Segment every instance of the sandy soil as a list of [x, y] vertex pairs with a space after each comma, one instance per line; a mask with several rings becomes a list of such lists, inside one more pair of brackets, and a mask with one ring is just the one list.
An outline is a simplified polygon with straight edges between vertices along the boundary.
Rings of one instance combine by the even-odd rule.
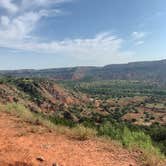
[[[137, 166], [135, 159], [131, 155], [128, 151], [116, 146], [97, 140], [80, 141], [69, 138], [65, 136], [54, 133], [50, 133], [41, 126], [33, 126], [25, 122], [23, 122], [19, 119], [8, 114], [0, 112], [0, 166], [62, 166]], [[45, 160], [41, 161], [37, 160], [37, 158]]]

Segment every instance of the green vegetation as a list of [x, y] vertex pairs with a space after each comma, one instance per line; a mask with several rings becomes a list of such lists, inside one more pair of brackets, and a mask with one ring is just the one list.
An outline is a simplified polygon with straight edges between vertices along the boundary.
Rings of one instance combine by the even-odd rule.
[[[13, 103], [15, 104], [0, 105], [0, 111], [5, 110], [10, 113], [10, 114], [15, 115], [21, 118], [25, 121], [34, 125], [42, 125], [52, 130], [54, 130], [67, 135], [75, 139], [81, 140], [85, 140], [91, 138], [93, 138], [97, 136], [108, 137], [112, 138], [112, 139], [120, 141], [123, 146], [131, 150], [132, 151], [138, 150], [142, 153], [140, 157], [141, 157], [142, 161], [141, 161], [143, 165], [147, 164], [151, 164], [151, 166], [159, 165], [163, 162], [164, 158], [159, 149], [154, 146], [150, 137], [142, 131], [130, 129], [126, 126], [120, 125], [122, 126], [118, 126], [118, 124], [112, 124], [107, 122], [99, 127], [96, 127], [90, 128], [83, 125], [75, 124], [69, 129], [68, 127], [64, 128], [61, 124], [67, 125], [65, 120], [64, 119], [64, 123], [62, 123], [63, 119], [60, 120], [58, 125], [58, 121], [54, 122], [48, 117], [41, 114], [39, 114], [33, 113], [22, 105], [20, 105]], [[153, 160], [150, 160], [151, 157], [153, 157]]]
[[166, 97], [166, 88], [156, 83], [152, 82], [147, 82], [133, 81], [119, 80], [116, 80], [112, 81], [85, 81], [59, 81], [57, 82], [61, 83], [64, 87], [72, 89], [76, 91], [80, 91], [84, 93], [88, 94], [94, 97], [99, 98], [107, 99], [111, 97], [114, 98], [130, 97], [139, 96], [159, 96]]
[[[91, 82], [87, 81], [57, 81], [33, 78], [18, 78], [4, 77], [0, 79], [0, 103], [4, 103], [5, 110], [6, 110], [22, 118], [26, 121], [35, 125], [43, 125], [57, 131], [68, 135], [73, 138], [81, 140], [92, 138], [96, 136], [110, 138], [119, 142], [125, 147], [132, 150], [138, 150], [142, 152], [142, 161], [148, 162], [152, 166], [160, 160], [166, 152], [166, 91], [166, 87], [153, 82], [127, 81], [122, 80], [120, 81], [95, 81]], [[150, 157], [155, 160], [151, 162]]]
[[[103, 129], [103, 125], [106, 121], [105, 133], [113, 138], [120, 139], [120, 134], [123, 133], [124, 127], [122, 126], [126, 126], [132, 130], [138, 130], [145, 133], [146, 135], [150, 136], [154, 144], [159, 147], [162, 152], [166, 154], [166, 122], [163, 117], [164, 117], [166, 113], [166, 109], [165, 105], [166, 101], [166, 87], [153, 82], [127, 81], [124, 80], [120, 81], [116, 80], [114, 81], [91, 81], [93, 82], [85, 81], [58, 81], [58, 83], [67, 88], [74, 91], [84, 93], [88, 95], [92, 98], [100, 101], [100, 109], [105, 111], [109, 114], [104, 116], [99, 114], [93, 114], [93, 121], [92, 118], [86, 121], [90, 122], [99, 121], [101, 128], [99, 129]], [[109, 128], [107, 123], [111, 123]], [[117, 124], [112, 126], [112, 123]], [[99, 131], [103, 134], [102, 130]], [[126, 115], [129, 115], [128, 119]], [[140, 121], [142, 117], [143, 121]], [[113, 132], [116, 131], [116, 134]], [[133, 125], [138, 124], [140, 125]], [[86, 124], [88, 123], [84, 122]]]

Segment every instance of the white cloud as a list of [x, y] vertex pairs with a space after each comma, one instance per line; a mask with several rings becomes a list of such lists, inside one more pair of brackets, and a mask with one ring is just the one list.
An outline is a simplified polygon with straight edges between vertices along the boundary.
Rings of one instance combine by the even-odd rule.
[[[68, 39], [59, 41], [55, 40], [51, 42], [41, 42], [33, 39], [36, 36], [32, 36], [32, 33], [35, 28], [37, 28], [38, 23], [41, 19], [41, 18], [59, 14], [61, 10], [54, 8], [53, 10], [50, 6], [54, 3], [54, 4], [67, 2], [71, 0], [23, 0], [19, 7], [15, 4], [13, 0], [7, 0], [8, 3], [2, 6], [11, 12], [17, 12], [17, 14], [13, 13], [11, 17], [11, 13], [7, 15], [1, 16], [0, 21], [0, 47], [2, 47], [19, 50], [27, 51], [31, 51], [41, 53], [59, 55], [57, 56], [63, 55], [80, 59], [85, 60], [89, 60], [97, 64], [117, 63], [122, 62], [127, 62], [132, 59], [133, 52], [127, 51], [122, 50], [124, 40], [120, 38], [115, 35], [108, 33], [97, 34], [96, 36], [88, 38], [84, 38]], [[144, 35], [138, 33], [137, 31], [132, 34], [138, 37], [137, 38], [141, 39]], [[6, 0], [3, 0], [4, 3]], [[111, 60], [111, 62], [107, 61]], [[16, 8], [16, 10], [13, 9]]]
[[108, 33], [101, 34], [99, 34], [92, 38], [80, 39], [68, 39], [60, 41], [54, 41], [49, 43], [31, 42], [13, 42], [3, 43], [3, 46], [1, 42], [0, 41], [0, 45], [4, 47], [7, 47], [20, 50], [33, 51], [33, 52], [49, 54], [58, 55], [58, 56], [63, 55], [76, 58], [78, 59], [87, 60], [93, 61], [99, 64], [107, 64], [111, 59], [110, 63], [114, 63], [127, 62], [130, 60], [132, 60], [133, 52], [121, 50], [124, 41], [122, 39]]
[[47, 7], [58, 4], [73, 1], [71, 0], [30, 0], [32, 1], [28, 0], [22, 0], [22, 8], [27, 9], [32, 8], [30, 9], [34, 8]]
[[137, 46], [141, 45], [145, 43], [144, 40], [147, 35], [147, 33], [143, 32], [136, 32], [136, 31], [131, 34], [131, 35], [135, 45]]
[[146, 33], [144, 32], [134, 32], [133, 31], [132, 36], [134, 40], [139, 40], [145, 37], [146, 35]]
[[10, 22], [9, 18], [7, 16], [3, 16], [2, 15], [1, 19], [0, 23], [1, 21], [1, 26], [6, 28], [6, 26], [7, 28]]
[[145, 42], [141, 40], [137, 41], [136, 40], [135, 45], [137, 45], [138, 46], [144, 44]]
[[[17, 14], [13, 13], [12, 15], [11, 13], [0, 17], [0, 40], [5, 42], [9, 40], [24, 40], [30, 37], [31, 36], [31, 32], [37, 27], [38, 20], [39, 22], [42, 17], [47, 17], [49, 16], [54, 17], [62, 13], [61, 10], [57, 9], [52, 9], [45, 7], [44, 6], [45, 4], [46, 6], [49, 4], [55, 2], [53, 3], [58, 3], [63, 2], [68, 0], [65, 0], [39, 0], [23, 0], [21, 5], [18, 7], [14, 2], [13, 0], [0, 0], [0, 7], [2, 7], [5, 9], [10, 11], [11, 12], [17, 12]], [[34, 10], [33, 9], [31, 6], [32, 4], [34, 7], [38, 7], [39, 4], [43, 5], [43, 7], [40, 7], [38, 9]], [[23, 4], [26, 4], [27, 9], [24, 8]]]
[[16, 6], [13, 2], [13, 0], [0, 0], [0, 7], [4, 8], [5, 9], [9, 12], [14, 13], [18, 11], [18, 9], [17, 4]]
[[0, 21], [1, 26], [0, 31], [0, 35], [1, 41], [4, 40], [4, 41], [9, 40], [22, 40], [27, 38], [31, 31], [35, 28], [36, 24], [40, 19], [41, 17], [46, 16], [48, 15], [47, 11], [41, 11], [37, 12], [32, 12], [24, 13], [24, 14], [13, 19], [11, 19], [7, 16], [2, 16], [1, 19], [1, 23]]

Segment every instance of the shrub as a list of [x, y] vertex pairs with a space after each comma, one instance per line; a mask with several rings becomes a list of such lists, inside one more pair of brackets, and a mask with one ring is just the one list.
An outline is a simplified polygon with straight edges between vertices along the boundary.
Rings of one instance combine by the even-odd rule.
[[78, 126], [72, 129], [72, 138], [74, 138], [80, 140], [86, 140], [92, 138], [94, 138], [97, 134], [96, 130], [89, 128], [85, 127], [82, 125], [78, 125]]
[[[162, 157], [163, 157], [159, 149], [154, 146], [153, 145], [152, 141], [150, 136], [144, 133], [144, 132], [137, 129], [137, 130], [129, 126], [128, 127], [124, 124], [123, 123], [111, 122], [111, 123], [107, 121], [99, 127], [94, 128], [94, 127], [90, 128], [82, 125], [75, 125], [68, 127], [62, 127], [65, 125], [71, 124], [66, 121], [63, 121], [63, 119], [57, 120], [59, 119], [54, 117], [52, 120], [50, 117], [45, 116], [41, 114], [37, 114], [30, 111], [22, 105], [17, 104], [13, 103], [14, 104], [7, 104], [6, 106], [0, 105], [0, 110], [5, 110], [21, 118], [27, 122], [37, 125], [40, 124], [56, 131], [59, 133], [67, 135], [75, 139], [83, 141], [88, 139], [93, 138], [97, 135], [102, 136], [108, 136], [113, 139], [117, 140], [121, 143], [127, 148], [133, 151], [137, 149], [141, 151], [141, 163], [142, 163], [147, 166], [147, 165], [152, 166], [157, 166], [162, 165]], [[161, 139], [165, 138], [164, 132], [161, 136], [160, 132], [153, 137], [157, 138], [163, 140]], [[156, 129], [157, 128], [152, 129], [155, 131]], [[165, 128], [163, 128], [163, 131], [165, 131]], [[87, 122], [90, 123], [90, 121]]]
[[122, 135], [121, 134], [121, 129], [116, 127], [116, 126], [111, 124], [108, 122], [106, 122], [106, 123], [100, 126], [99, 131], [99, 135], [105, 135], [111, 137], [112, 139], [116, 139], [120, 140]]
[[22, 118], [27, 121], [32, 122], [34, 120], [34, 116], [33, 115], [29, 110], [25, 108], [26, 107], [20, 104], [13, 103], [11, 104], [7, 104], [6, 107], [6, 111], [10, 112], [12, 114], [17, 115], [17, 116]]
[[11, 104], [7, 104], [5, 108], [6, 111], [13, 115], [17, 115], [15, 116], [19, 117], [25, 121], [32, 124], [37, 125], [42, 125], [47, 127], [51, 129], [52, 128], [54, 128], [54, 124], [50, 121], [49, 121], [41, 116], [42, 115], [36, 114], [32, 112], [24, 106], [20, 104], [13, 103]]
[[140, 148], [151, 150], [153, 148], [152, 143], [150, 136], [146, 135], [144, 132], [138, 131], [131, 131], [126, 127], [124, 127], [122, 141], [123, 145], [129, 147], [136, 146]]

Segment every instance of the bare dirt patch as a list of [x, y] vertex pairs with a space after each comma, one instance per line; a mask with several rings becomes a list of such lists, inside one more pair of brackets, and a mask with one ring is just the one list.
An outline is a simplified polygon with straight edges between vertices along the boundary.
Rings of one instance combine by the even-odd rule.
[[[51, 166], [57, 164], [60, 166], [137, 166], [136, 162], [134, 158], [128, 151], [110, 144], [97, 140], [77, 141], [79, 140], [70, 139], [66, 136], [54, 133], [50, 133], [43, 129], [39, 126], [40, 130], [45, 132], [37, 132], [36, 127], [34, 132], [31, 132], [31, 128], [35, 127], [29, 124], [24, 122], [20, 122], [20, 119], [17, 118], [3, 112], [0, 112], [0, 166]], [[37, 158], [42, 158], [43, 161], [37, 160]]]

